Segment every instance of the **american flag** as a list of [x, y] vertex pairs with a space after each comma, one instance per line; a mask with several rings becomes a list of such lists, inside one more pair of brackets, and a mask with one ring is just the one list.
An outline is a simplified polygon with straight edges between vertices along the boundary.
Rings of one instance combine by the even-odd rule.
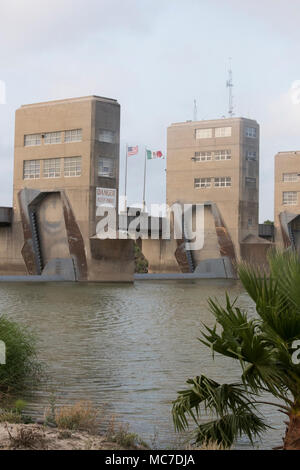
[[130, 156], [134, 156], [134, 155], [138, 154], [138, 146], [129, 146], [127, 152], [129, 157]]

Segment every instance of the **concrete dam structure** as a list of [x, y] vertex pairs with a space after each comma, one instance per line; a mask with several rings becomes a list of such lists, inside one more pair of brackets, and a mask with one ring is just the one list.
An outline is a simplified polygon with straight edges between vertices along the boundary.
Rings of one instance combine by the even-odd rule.
[[0, 207], [0, 276], [30, 276], [30, 280], [38, 279], [92, 281], [132, 281], [134, 272], [133, 242], [129, 240], [101, 240], [96, 237], [97, 215], [97, 206], [102, 204], [101, 197], [106, 192], [114, 195], [115, 207], [118, 212], [120, 108], [117, 100], [93, 96], [21, 106], [16, 112], [15, 136], [13, 208]]
[[[134, 241], [126, 236], [133, 207], [122, 213], [115, 228], [125, 233], [125, 237], [100, 239], [97, 233], [97, 226], [103, 215], [98, 216], [100, 207], [113, 207], [119, 215], [120, 105], [116, 100], [97, 96], [89, 96], [20, 106], [16, 112], [15, 133], [13, 207], [0, 207], [0, 276], [4, 279], [37, 281], [44, 280], [131, 282], [135, 279], [182, 278], [236, 278], [236, 263], [245, 260], [263, 266], [266, 262], [266, 255], [273, 243], [273, 233], [260, 236], [258, 219], [259, 191], [259, 126], [256, 121], [244, 118], [233, 118], [204, 121], [190, 121], [172, 124], [167, 130], [167, 166], [166, 171], [168, 207], [179, 205], [203, 206], [203, 222], [204, 242], [200, 249], [189, 250], [189, 240], [184, 229], [182, 236], [176, 239], [171, 235], [168, 240], [160, 233], [165, 217], [159, 217], [156, 237], [148, 237], [154, 217], [144, 212], [147, 218], [146, 229], [141, 230], [139, 246], [148, 266], [148, 273], [134, 276], [135, 266]], [[285, 248], [292, 243], [299, 246], [298, 207], [295, 215], [284, 212], [286, 204], [275, 219], [276, 224], [280, 225]], [[283, 196], [288, 202], [296, 200], [294, 186], [288, 193], [283, 182]], [[175, 220], [167, 219], [172, 228]], [[290, 159], [293, 166], [295, 158], [294, 154]], [[120, 222], [125, 213], [125, 222]], [[179, 223], [184, 226], [183, 218]]]

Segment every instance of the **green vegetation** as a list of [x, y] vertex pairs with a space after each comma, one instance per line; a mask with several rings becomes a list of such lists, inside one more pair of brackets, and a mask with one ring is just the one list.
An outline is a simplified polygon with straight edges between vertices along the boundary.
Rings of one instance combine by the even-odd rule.
[[81, 401], [69, 406], [63, 406], [56, 408], [53, 397], [51, 397], [50, 406], [46, 411], [45, 416], [45, 424], [55, 424], [59, 429], [64, 430], [83, 431], [87, 431], [92, 433], [97, 431], [98, 425], [98, 420], [99, 411], [93, 407], [91, 403], [87, 401]]
[[6, 364], [0, 364], [0, 392], [3, 397], [21, 392], [23, 392], [26, 388], [31, 387], [38, 381], [41, 372], [41, 368], [36, 358], [36, 344], [35, 337], [30, 333], [28, 329], [9, 319], [4, 316], [0, 316], [0, 339], [6, 344]]
[[21, 414], [26, 406], [26, 402], [22, 400], [16, 400], [14, 404], [8, 408], [4, 408], [0, 409], [0, 423], [6, 422], [9, 423], [23, 423], [29, 420]]
[[16, 423], [23, 423], [22, 415], [12, 410], [1, 410], [0, 413], [0, 423], [6, 422], [11, 424]]
[[106, 438], [110, 441], [115, 443], [124, 448], [129, 449], [136, 449], [141, 448], [148, 449], [149, 447], [146, 442], [141, 439], [136, 433], [130, 432], [128, 424], [120, 423], [116, 423], [116, 417], [112, 415], [106, 434]]
[[[190, 417], [196, 425], [195, 445], [213, 441], [229, 448], [240, 435], [245, 434], [252, 441], [266, 430], [267, 425], [258, 408], [263, 403], [274, 406], [288, 417], [286, 433], [283, 444], [283, 449], [300, 449], [300, 365], [294, 360], [295, 350], [294, 340], [300, 340], [300, 262], [298, 256], [292, 252], [279, 253], [274, 251], [269, 257], [270, 272], [269, 276], [257, 269], [246, 264], [240, 265], [238, 270], [242, 284], [256, 305], [257, 316], [251, 317], [226, 296], [226, 303], [224, 307], [215, 300], [209, 299], [209, 307], [216, 320], [215, 328], [204, 327], [200, 341], [212, 350], [212, 354], [217, 353], [239, 362], [241, 367], [240, 382], [223, 384], [202, 375], [186, 381], [189, 387], [185, 390], [178, 392], [177, 400], [173, 403], [173, 416], [175, 427], [178, 431], [188, 428]], [[212, 414], [216, 417], [207, 423], [200, 420], [202, 409]], [[273, 396], [273, 400], [266, 402], [263, 396], [266, 392]]]
[[147, 273], [148, 271], [148, 262], [144, 256], [137, 242], [134, 245], [135, 266], [135, 272], [138, 273]]
[[274, 222], [269, 220], [265, 220], [264, 223], [264, 224], [269, 225], [274, 225]]

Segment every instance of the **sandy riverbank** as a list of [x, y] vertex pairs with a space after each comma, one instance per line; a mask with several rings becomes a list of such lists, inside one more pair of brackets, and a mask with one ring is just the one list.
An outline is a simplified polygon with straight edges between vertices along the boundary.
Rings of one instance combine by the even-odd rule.
[[125, 448], [119, 446], [117, 443], [108, 441], [106, 436], [95, 435], [85, 432], [61, 430], [36, 424], [18, 424], [0, 423], [0, 450], [89, 450], [125, 450]]

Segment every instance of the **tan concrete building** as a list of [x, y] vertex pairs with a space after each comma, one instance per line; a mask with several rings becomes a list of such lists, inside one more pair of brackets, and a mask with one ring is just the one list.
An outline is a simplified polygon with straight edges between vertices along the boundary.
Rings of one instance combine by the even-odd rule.
[[[195, 270], [216, 277], [221, 273], [227, 276], [229, 264], [234, 267], [236, 262], [242, 258], [253, 262], [262, 263], [270, 243], [258, 236], [259, 170], [259, 126], [256, 121], [244, 118], [226, 118], [217, 120], [191, 121], [173, 124], [168, 128], [167, 139], [167, 203], [170, 207], [173, 203], [188, 204], [204, 203], [204, 245], [201, 250], [192, 252], [186, 257], [191, 259], [189, 271]], [[154, 272], [164, 269], [165, 260], [169, 271], [184, 270], [178, 264], [184, 264], [174, 252], [174, 246], [162, 241], [159, 254], [152, 246], [149, 250], [143, 249], [145, 256], [149, 256], [150, 269]], [[229, 261], [223, 270], [221, 261]]]
[[300, 151], [292, 151], [288, 152], [279, 152], [275, 157], [274, 213], [275, 239], [277, 246], [281, 248], [287, 248], [291, 247], [296, 249], [300, 254]]
[[221, 256], [227, 256], [233, 261], [238, 260], [245, 252], [248, 244], [257, 242], [258, 230], [259, 170], [259, 124], [255, 121], [243, 118], [226, 119], [195, 122], [175, 123], [168, 128], [167, 204], [176, 202], [185, 203], [205, 203], [205, 237], [203, 250], [195, 254], [197, 262], [207, 259], [216, 259]]
[[132, 280], [134, 268], [131, 240], [99, 240], [96, 236], [97, 214], [97, 202], [101, 205], [105, 194], [109, 194], [117, 209], [118, 202], [120, 106], [116, 100], [94, 96], [87, 97], [33, 104], [23, 106], [16, 111], [15, 138], [14, 184], [12, 218], [11, 222], [0, 227], [0, 274], [63, 275], [75, 280], [120, 281]]

